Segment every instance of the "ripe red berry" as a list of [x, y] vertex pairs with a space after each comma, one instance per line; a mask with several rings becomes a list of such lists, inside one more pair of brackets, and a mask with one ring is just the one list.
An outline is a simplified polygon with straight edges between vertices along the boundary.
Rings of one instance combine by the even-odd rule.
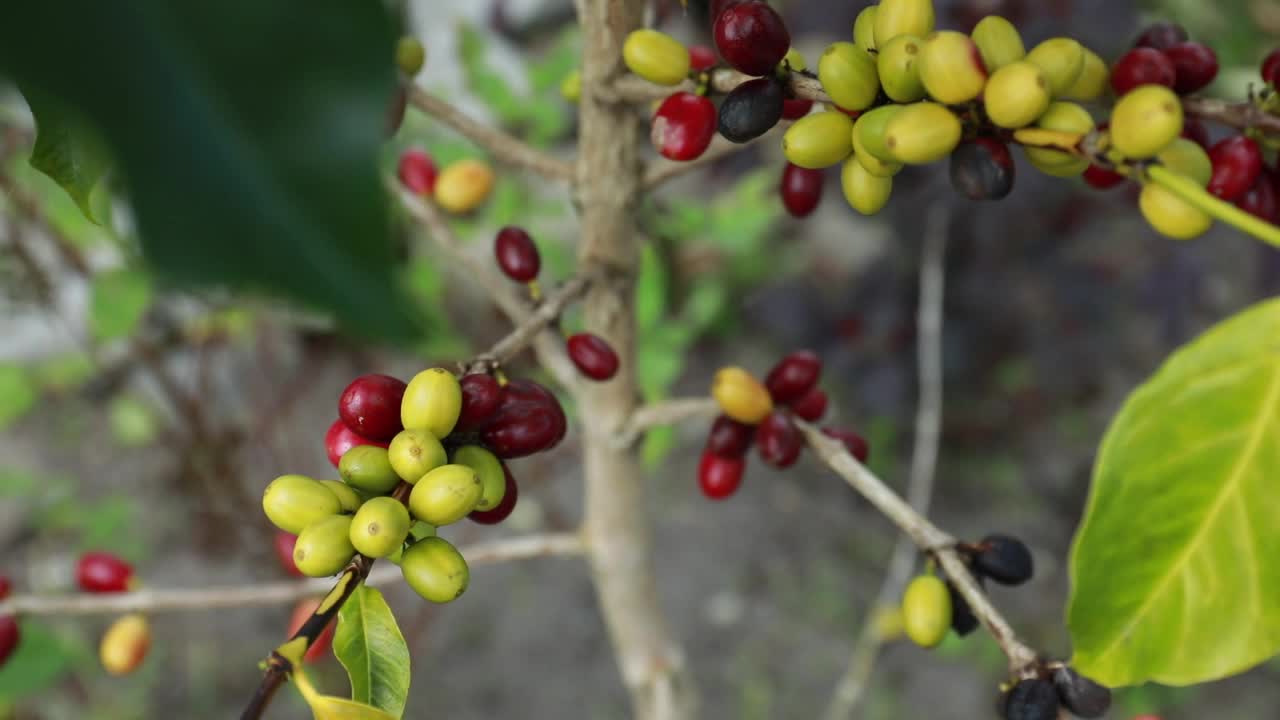
[[361, 445], [373, 445], [384, 448], [388, 447], [388, 441], [376, 441], [361, 436], [350, 429], [340, 417], [332, 423], [326, 432], [324, 440], [325, 449], [329, 460], [334, 467], [338, 467], [342, 455], [352, 448]]
[[1197, 118], [1189, 117], [1184, 117], [1184, 122], [1181, 137], [1192, 140], [1198, 144], [1207, 151], [1210, 146], [1210, 138], [1209, 133], [1204, 123]]
[[1162, 50], [1171, 47], [1188, 39], [1188, 33], [1180, 24], [1169, 22], [1158, 22], [1147, 27], [1135, 42], [1135, 47], [1147, 47]]
[[111, 553], [101, 552], [86, 552], [80, 558], [77, 565], [76, 576], [79, 587], [86, 592], [95, 593], [108, 593], [123, 592], [127, 590], [134, 571], [132, 566]]
[[814, 211], [821, 200], [824, 180], [824, 175], [821, 169], [810, 169], [787, 163], [783, 170], [780, 187], [780, 193], [783, 204], [788, 213], [794, 217], [801, 218], [806, 217]]
[[803, 444], [803, 437], [789, 415], [785, 411], [775, 410], [756, 428], [755, 441], [759, 455], [768, 464], [776, 468], [785, 468], [794, 464], [799, 457]]
[[1174, 63], [1176, 78], [1174, 88], [1180, 95], [1196, 92], [1211, 83], [1218, 74], [1219, 66], [1218, 60], [1213, 50], [1204, 44], [1193, 42], [1183, 42], [1165, 49], [1164, 54]]
[[497, 409], [500, 402], [502, 390], [496, 379], [486, 373], [471, 373], [464, 376], [459, 380], [462, 392], [462, 401], [460, 415], [455, 427], [461, 430], [474, 430], [484, 425]]
[[715, 21], [724, 10], [730, 6], [749, 0], [709, 0], [708, 7], [709, 12], [708, 17], [710, 24], [714, 25]]
[[782, 119], [789, 120], [796, 120], [805, 116], [811, 111], [813, 104], [813, 100], [803, 99], [785, 98], [783, 104]]
[[603, 339], [593, 333], [579, 333], [569, 337], [566, 344], [569, 356], [580, 372], [592, 379], [599, 381], [610, 380], [616, 373], [619, 366], [619, 358], [611, 346]]
[[1116, 62], [1112, 70], [1111, 85], [1116, 94], [1121, 96], [1141, 85], [1156, 84], [1174, 88], [1176, 81], [1176, 70], [1172, 60], [1160, 51], [1149, 47], [1140, 47], [1129, 51]]
[[11, 581], [6, 575], [0, 575], [0, 600], [3, 600], [8, 597], [11, 592]]
[[655, 149], [666, 158], [677, 161], [687, 161], [695, 159], [704, 153], [716, 133], [717, 111], [714, 104], [708, 98], [684, 91], [672, 94], [663, 101], [652, 118], [650, 138]]
[[825, 413], [828, 403], [828, 398], [825, 392], [815, 387], [799, 399], [793, 402], [791, 406], [796, 415], [802, 419], [811, 422], [817, 422]]
[[790, 48], [791, 38], [784, 22], [777, 12], [763, 2], [743, 2], [726, 7], [716, 18], [712, 32], [716, 47], [722, 57], [734, 68], [748, 75], [763, 76], [772, 73]]
[[403, 429], [401, 421], [401, 403], [407, 384], [397, 378], [380, 374], [367, 374], [357, 378], [346, 387], [340, 396], [338, 406], [339, 416], [352, 431], [363, 437], [378, 441], [389, 440]]
[[1125, 176], [1108, 169], [1095, 165], [1091, 164], [1084, 172], [1082, 177], [1087, 184], [1096, 189], [1105, 190], [1116, 186], [1124, 182]]
[[410, 149], [403, 152], [399, 160], [398, 169], [398, 177], [407, 189], [420, 196], [429, 196], [433, 193], [438, 170], [430, 156], [424, 151], [417, 149]]
[[20, 631], [15, 616], [11, 615], [0, 616], [0, 667], [2, 667], [16, 649], [20, 641]]
[[709, 431], [705, 451], [724, 458], [743, 458], [751, 445], [754, 432], [754, 427], [736, 421], [724, 415], [720, 415], [713, 423]]
[[820, 378], [822, 367], [821, 359], [812, 351], [800, 350], [786, 355], [770, 370], [765, 380], [765, 385], [774, 401], [778, 403], [789, 403], [802, 397], [814, 387]]
[[554, 395], [537, 383], [526, 380], [514, 380], [503, 386], [499, 406], [481, 432], [481, 441], [500, 458], [507, 459], [526, 456], [552, 448], [562, 439], [566, 431], [567, 423], [563, 410]]
[[822, 433], [843, 443], [850, 454], [861, 463], [865, 464], [869, 457], [869, 446], [865, 439], [854, 431], [834, 428], [823, 428]]
[[524, 229], [512, 226], [501, 228], [495, 237], [494, 250], [496, 261], [503, 273], [513, 280], [519, 282], [531, 282], [536, 278], [540, 270], [540, 257], [538, 249], [531, 237]]
[[507, 465], [502, 463], [505, 481], [505, 492], [501, 501], [494, 507], [488, 511], [474, 510], [467, 516], [474, 522], [485, 525], [493, 525], [501, 523], [510, 515], [516, 506], [518, 499], [518, 487]]
[[1280, 48], [1271, 51], [1265, 58], [1261, 66], [1261, 73], [1263, 80], [1274, 87], [1280, 83]]
[[949, 177], [953, 188], [971, 200], [998, 200], [1007, 196], [1014, 186], [1015, 168], [1012, 156], [1004, 143], [991, 138], [978, 137], [970, 141], [961, 143], [951, 154], [949, 164]]
[[713, 49], [704, 45], [692, 45], [687, 48], [690, 56], [690, 66], [693, 71], [700, 72], [711, 69], [716, 63], [717, 57]]
[[761, 77], [741, 84], [732, 90], [724, 99], [719, 109], [718, 129], [721, 135], [732, 142], [744, 143], [756, 138], [772, 129], [781, 120], [785, 102], [785, 96], [781, 83], [774, 77]]
[[1262, 153], [1257, 143], [1253, 139], [1240, 135], [1221, 140], [1212, 146], [1208, 152], [1212, 165], [1212, 175], [1207, 186], [1209, 193], [1225, 200], [1234, 200], [1242, 195], [1254, 184], [1262, 170]]
[[305, 576], [297, 567], [293, 559], [294, 548], [297, 540], [297, 536], [282, 530], [276, 530], [274, 537], [273, 548], [280, 564], [287, 574], [297, 577]]
[[1280, 222], [1280, 193], [1276, 186], [1276, 179], [1273, 173], [1264, 168], [1248, 191], [1235, 200], [1235, 204], [1241, 209], [1265, 221], [1273, 223]]
[[729, 497], [740, 487], [745, 469], [745, 458], [725, 458], [708, 451], [702, 455], [698, 469], [698, 481], [700, 489], [708, 499], [721, 500]]

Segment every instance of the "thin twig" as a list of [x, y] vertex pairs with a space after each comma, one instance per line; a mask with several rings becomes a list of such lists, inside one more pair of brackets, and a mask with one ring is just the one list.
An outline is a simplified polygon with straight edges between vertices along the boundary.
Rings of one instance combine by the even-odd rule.
[[1280, 134], [1280, 117], [1272, 114], [1252, 103], [1244, 102], [1229, 102], [1217, 99], [1198, 97], [1183, 98], [1184, 111], [1188, 114], [1203, 119], [1212, 121], [1239, 129], [1255, 128], [1275, 134]]
[[533, 312], [510, 333], [496, 343], [488, 350], [467, 366], [465, 372], [481, 372], [508, 362], [531, 344], [538, 335], [551, 324], [555, 322], [569, 305], [581, 298], [590, 284], [589, 277], [577, 275], [545, 296]]
[[745, 143], [733, 143], [718, 135], [713, 139], [712, 143], [704, 153], [695, 160], [684, 162], [664, 160], [649, 167], [641, 183], [645, 190], [652, 190], [671, 179], [699, 169], [734, 155], [765, 139], [773, 137], [780, 126], [775, 126], [773, 129]]
[[655, 427], [678, 424], [686, 421], [702, 418], [710, 419], [715, 417], [720, 411], [716, 401], [709, 397], [691, 397], [665, 400], [638, 407], [633, 413], [623, 429], [615, 436], [615, 444], [619, 447], [628, 447], [634, 443], [647, 431]]
[[534, 148], [508, 134], [475, 120], [442, 99], [414, 84], [408, 84], [406, 88], [408, 100], [413, 106], [443, 123], [486, 150], [499, 162], [528, 169], [548, 179], [568, 182], [573, 176], [573, 166]]
[[[693, 80], [687, 80], [675, 86], [662, 86], [651, 83], [637, 76], [628, 74], [618, 78], [611, 84], [598, 90], [598, 96], [609, 102], [643, 103], [662, 99], [678, 91], [693, 92], [698, 88]], [[792, 97], [830, 103], [831, 99], [817, 79], [804, 74], [792, 72], [785, 79], [789, 91]], [[709, 86], [714, 92], [722, 94], [730, 92], [738, 86], [755, 78], [731, 69], [719, 68], [710, 72]]]
[[[942, 357], [943, 304], [945, 285], [945, 254], [950, 213], [945, 202], [933, 205], [926, 227], [921, 264], [917, 324], [919, 331], [917, 354], [919, 397], [915, 419], [914, 444], [907, 493], [908, 504], [922, 516], [927, 516], [933, 489], [941, 426], [943, 394]], [[843, 720], [851, 716], [863, 696], [884, 639], [877, 618], [879, 609], [896, 604], [908, 580], [918, 551], [910, 537], [899, 533], [879, 591], [863, 622], [846, 671], [836, 686], [825, 716], [829, 720]]]

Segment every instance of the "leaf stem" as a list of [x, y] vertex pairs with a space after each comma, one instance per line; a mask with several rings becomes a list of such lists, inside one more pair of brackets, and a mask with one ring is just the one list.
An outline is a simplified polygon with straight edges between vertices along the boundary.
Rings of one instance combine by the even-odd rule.
[[1195, 182], [1158, 164], [1147, 168], [1145, 175], [1146, 179], [1167, 190], [1208, 215], [1255, 237], [1273, 246], [1280, 247], [1280, 228], [1264, 221], [1210, 194]]

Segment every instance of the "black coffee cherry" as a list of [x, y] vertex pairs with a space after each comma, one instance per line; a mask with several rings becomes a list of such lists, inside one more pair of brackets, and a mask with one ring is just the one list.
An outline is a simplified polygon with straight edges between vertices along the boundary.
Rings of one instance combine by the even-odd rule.
[[1015, 168], [1011, 154], [1005, 144], [994, 139], [981, 137], [961, 144], [951, 153], [949, 171], [950, 182], [955, 190], [972, 200], [998, 200], [1007, 196], [1013, 188], [1015, 177]]
[[951, 599], [952, 611], [952, 618], [951, 627], [959, 637], [967, 636], [979, 627], [980, 623], [969, 604], [949, 580], [946, 585]]
[[1057, 692], [1051, 683], [1040, 679], [1025, 679], [1020, 681], [1004, 696], [1002, 704], [1005, 720], [1057, 720], [1059, 707]]
[[1062, 706], [1078, 717], [1088, 719], [1099, 718], [1106, 714], [1111, 704], [1111, 690], [1080, 674], [1070, 667], [1064, 665], [1054, 670], [1053, 680]]
[[730, 92], [721, 105], [719, 112], [719, 133], [734, 143], [745, 143], [763, 134], [775, 126], [782, 117], [785, 94], [780, 83], [775, 78], [763, 77], [743, 83]]
[[1031, 554], [1026, 545], [1019, 540], [1007, 535], [993, 534], [985, 537], [976, 546], [977, 551], [973, 557], [973, 566], [976, 571], [997, 582], [1006, 585], [1020, 585], [1033, 577], [1033, 562]]

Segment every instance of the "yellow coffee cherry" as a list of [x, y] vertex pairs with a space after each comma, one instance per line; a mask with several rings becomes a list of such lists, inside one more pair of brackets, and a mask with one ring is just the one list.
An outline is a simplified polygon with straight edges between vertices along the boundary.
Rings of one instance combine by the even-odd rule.
[[1012, 129], [1024, 127], [1031, 124], [1047, 110], [1051, 101], [1051, 95], [1042, 70], [1036, 65], [1023, 61], [1018, 61], [1007, 64], [993, 73], [989, 79], [984, 94], [984, 106], [988, 116], [996, 126]]
[[884, 208], [890, 198], [893, 182], [891, 177], [879, 177], [870, 173], [855, 157], [845, 161], [841, 173], [841, 185], [844, 196], [851, 207], [863, 215], [874, 215]]
[[401, 548], [409, 533], [412, 522], [408, 511], [404, 504], [392, 497], [375, 497], [364, 503], [355, 514], [349, 525], [349, 540], [355, 551], [372, 558], [388, 557]]
[[1085, 58], [1084, 49], [1075, 39], [1059, 37], [1044, 41], [1027, 53], [1026, 60], [1038, 66], [1043, 71], [1053, 97], [1063, 96], [1073, 86], [1083, 69]]
[[1136, 160], [1152, 157], [1180, 135], [1183, 127], [1183, 108], [1176, 95], [1167, 87], [1160, 85], [1144, 85], [1132, 90], [1119, 99], [1113, 110], [1110, 128], [1112, 146], [1127, 158]]
[[862, 51], [869, 52], [876, 49], [874, 29], [877, 6], [871, 5], [860, 11], [855, 20], [853, 34], [855, 43]]
[[1178, 137], [1156, 155], [1156, 159], [1170, 170], [1178, 173], [1194, 181], [1202, 187], [1207, 186], [1212, 174], [1212, 163], [1206, 151], [1197, 143], [1186, 138]]
[[460, 520], [475, 509], [482, 496], [483, 486], [479, 475], [473, 468], [460, 464], [447, 464], [430, 471], [415, 484], [409, 498], [409, 509], [414, 518], [438, 527], [451, 524]]
[[363, 501], [357, 493], [347, 484], [339, 480], [323, 480], [319, 481], [338, 498], [340, 505], [340, 511], [344, 513], [353, 513], [359, 508]]
[[780, 64], [779, 69], [783, 69], [788, 68], [792, 71], [803, 71], [807, 69], [807, 63], [802, 53], [793, 47], [789, 49]]
[[[1091, 115], [1082, 106], [1071, 102], [1060, 101], [1051, 103], [1048, 109], [1036, 122], [1036, 127], [1044, 129], [1079, 134], [1084, 134], [1092, 131], [1095, 125]], [[1027, 157], [1036, 168], [1050, 175], [1061, 177], [1070, 177], [1080, 174], [1087, 168], [1089, 161], [1085, 158], [1063, 151], [1041, 148], [1025, 147]]]
[[403, 554], [400, 565], [406, 583], [423, 598], [435, 603], [447, 603], [462, 595], [469, 583], [469, 569], [464, 558], [453, 545], [438, 537], [428, 537], [412, 544]]
[[139, 613], [131, 613], [121, 617], [114, 621], [103, 636], [99, 648], [99, 658], [104, 669], [111, 675], [120, 676], [132, 673], [144, 660], [151, 645], [151, 634], [149, 624], [145, 616]]
[[410, 36], [404, 36], [399, 39], [396, 49], [396, 61], [401, 71], [411, 78], [417, 75], [425, 64], [426, 56], [426, 49], [417, 38]]
[[630, 33], [624, 43], [623, 50], [623, 58], [627, 68], [637, 75], [655, 84], [669, 86], [678, 84], [687, 78], [690, 70], [690, 57], [687, 48], [676, 39], [658, 31], [650, 29], [640, 29]]
[[764, 420], [773, 409], [772, 400], [767, 389], [756, 378], [743, 368], [730, 366], [722, 368], [715, 374], [710, 393], [725, 414], [736, 421], [751, 425], [757, 424]]
[[902, 606], [904, 629], [908, 637], [919, 646], [926, 648], [934, 648], [943, 641], [950, 627], [953, 611], [949, 593], [944, 582], [934, 575], [922, 575], [915, 578], [908, 586], [904, 594]]
[[953, 31], [938, 31], [925, 38], [920, 51], [919, 64], [920, 78], [929, 96], [944, 104], [960, 104], [976, 98], [981, 94], [987, 80], [987, 73], [977, 47], [967, 35]]
[[559, 87], [562, 97], [569, 102], [576, 103], [580, 101], [582, 83], [580, 70], [575, 69], [563, 78]]
[[434, 190], [434, 199], [440, 207], [451, 213], [462, 214], [475, 210], [487, 199], [492, 190], [495, 180], [494, 172], [489, 165], [479, 160], [465, 159], [447, 166], [438, 176]]
[[[871, 117], [877, 113], [873, 112], [862, 114], [856, 121], [852, 135], [854, 146], [854, 156], [861, 165], [871, 174], [878, 177], [891, 177], [899, 172], [903, 166], [900, 162], [886, 161], [868, 151], [863, 144], [862, 138], [864, 127], [868, 122], [877, 122], [882, 118], [887, 119], [887, 116]], [[883, 124], [881, 124], [880, 134], [881, 142], [883, 137]]]
[[1106, 63], [1094, 52], [1084, 48], [1084, 63], [1081, 71], [1075, 82], [1066, 90], [1065, 97], [1077, 100], [1086, 101], [1094, 100], [1102, 96], [1109, 86], [1109, 69]]
[[889, 104], [874, 109], [860, 115], [854, 126], [854, 132], [856, 136], [856, 145], [861, 147], [868, 154], [886, 163], [901, 165], [895, 159], [893, 154], [885, 144], [885, 131], [888, 121], [898, 113], [904, 106]]
[[440, 441], [433, 432], [424, 429], [402, 430], [392, 440], [387, 448], [389, 461], [396, 474], [407, 483], [413, 484], [430, 471], [447, 463], [446, 451]]
[[430, 368], [415, 375], [407, 385], [402, 401], [401, 412], [402, 423], [405, 429], [419, 429], [429, 431], [441, 440], [448, 436], [455, 426], [461, 411], [462, 395], [460, 384], [452, 373], [442, 368]]
[[824, 168], [841, 162], [853, 152], [851, 137], [853, 120], [840, 111], [814, 112], [794, 122], [786, 131], [782, 139], [783, 152], [788, 161], [798, 166], [810, 169]]
[[881, 0], [874, 16], [874, 38], [877, 49], [882, 47], [898, 35], [913, 35], [923, 38], [934, 29], [935, 15], [932, 0]]
[[862, 110], [874, 103], [879, 89], [879, 78], [875, 60], [851, 42], [836, 42], [827, 47], [818, 62], [818, 77], [824, 89], [837, 105], [848, 110]]
[[472, 468], [479, 476], [482, 487], [481, 497], [475, 508], [482, 511], [493, 509], [504, 499], [506, 488], [505, 473], [501, 462], [494, 453], [479, 445], [466, 445], [454, 451], [452, 462]]
[[361, 491], [372, 494], [385, 494], [394, 489], [399, 482], [399, 478], [392, 467], [387, 450], [373, 445], [365, 445], [352, 448], [343, 455], [339, 462], [339, 473], [346, 484]]
[[957, 116], [944, 106], [929, 102], [920, 102], [904, 107], [886, 122], [884, 145], [897, 161], [909, 164], [926, 164], [947, 157], [959, 143], [963, 129]]
[[264, 512], [270, 521], [280, 529], [293, 534], [298, 534], [308, 525], [321, 519], [338, 514], [342, 510], [340, 500], [319, 481], [300, 475], [292, 474], [278, 477], [266, 487], [262, 500]]
[[919, 58], [922, 41], [919, 37], [908, 35], [900, 35], [887, 43], [879, 52], [876, 60], [880, 83], [888, 97], [895, 102], [906, 103], [921, 100], [925, 94], [925, 89], [920, 77]]
[[1140, 211], [1149, 224], [1161, 234], [1173, 239], [1184, 240], [1194, 239], [1208, 230], [1212, 223], [1211, 217], [1165, 188], [1149, 183], [1143, 187], [1139, 197]]
[[1009, 64], [1023, 59], [1026, 54], [1023, 42], [1015, 26], [1007, 20], [999, 16], [990, 15], [978, 22], [971, 35], [980, 52], [986, 68], [991, 73]]
[[337, 574], [350, 562], [356, 551], [349, 538], [353, 516], [336, 515], [312, 523], [301, 531], [294, 546], [293, 559], [299, 571], [310, 577], [324, 577]]

